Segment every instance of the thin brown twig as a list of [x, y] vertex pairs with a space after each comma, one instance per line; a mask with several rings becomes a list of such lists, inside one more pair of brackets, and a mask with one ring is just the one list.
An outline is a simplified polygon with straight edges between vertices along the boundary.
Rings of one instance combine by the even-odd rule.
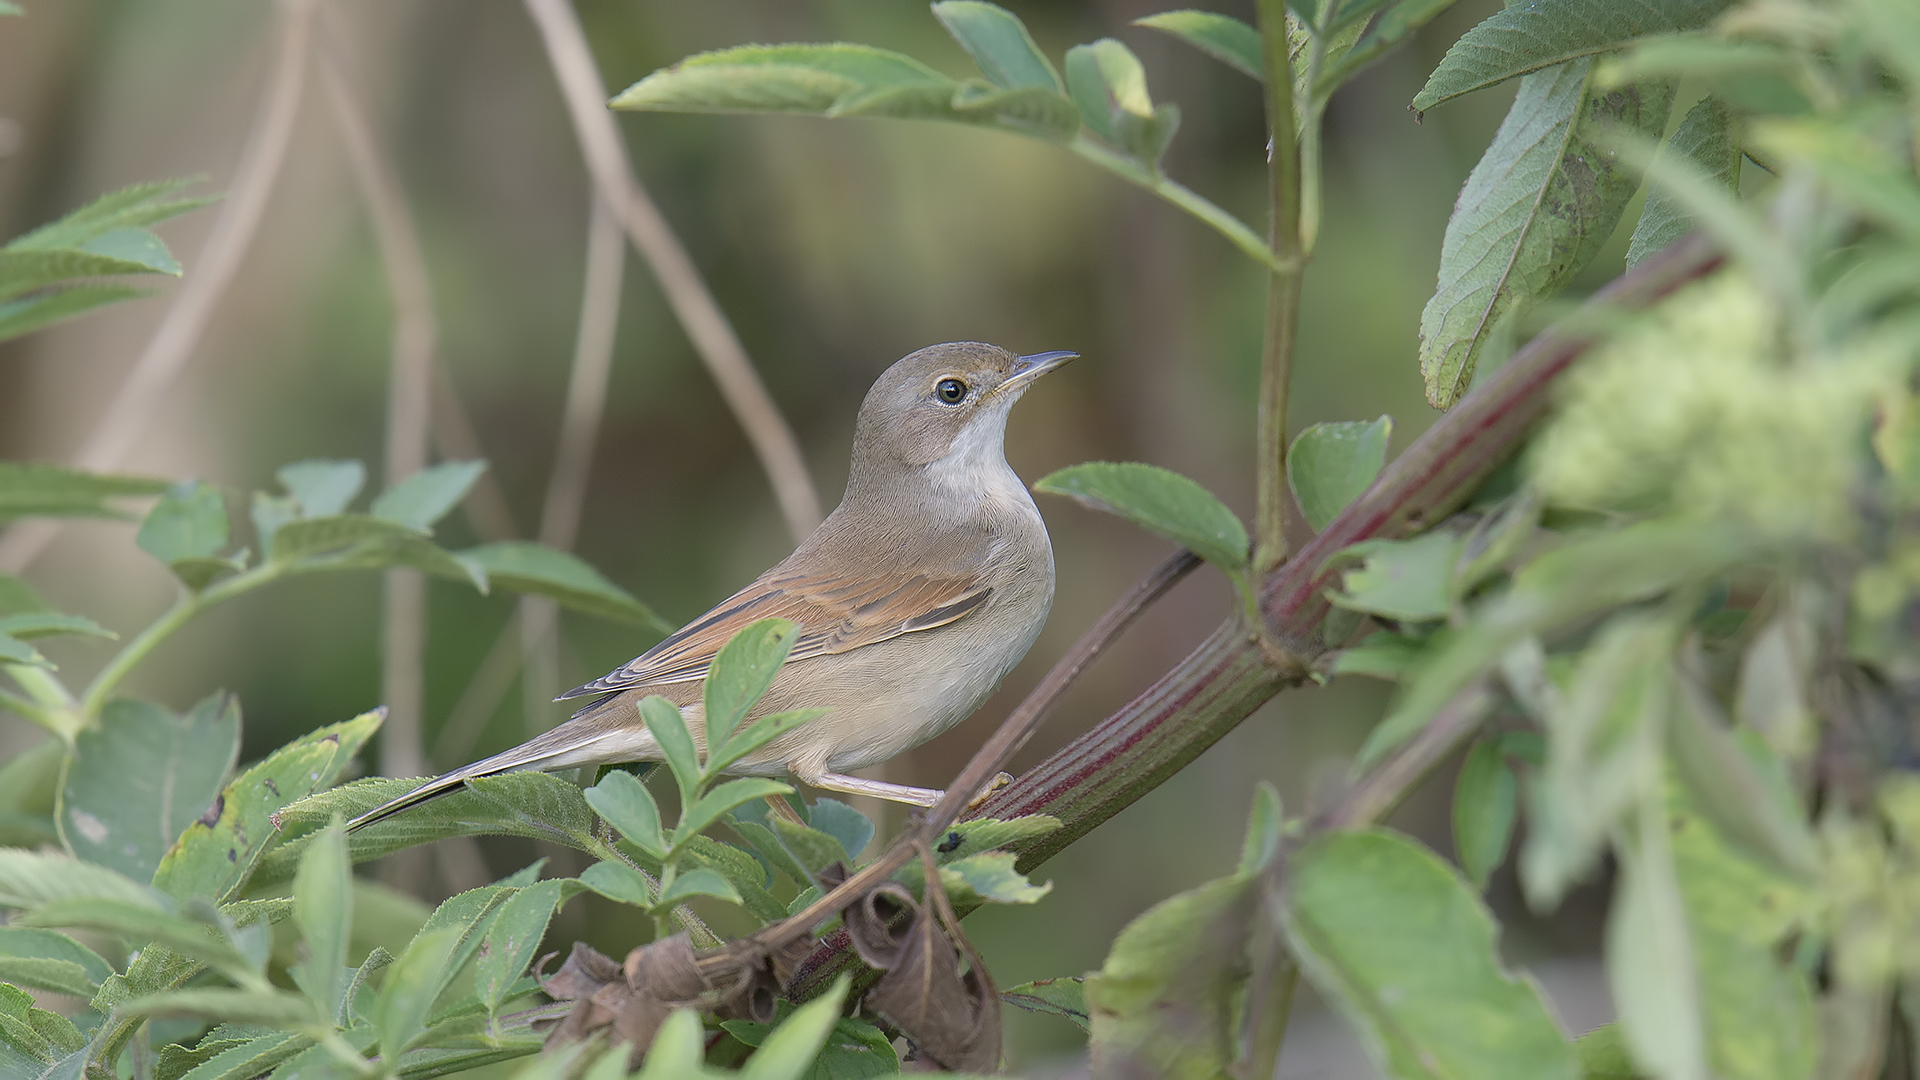
[[973, 756], [950, 787], [916, 826], [903, 833], [884, 854], [794, 916], [765, 928], [749, 939], [772, 949], [807, 936], [815, 926], [911, 861], [917, 846], [929, 844], [958, 818], [986, 783], [1002, 769], [1035, 732], [1062, 695], [1112, 642], [1170, 588], [1200, 564], [1198, 557], [1183, 549], [1167, 558], [1119, 599], [1080, 637]]
[[[603, 417], [617, 331], [625, 253], [620, 220], [605, 199], [592, 192], [581, 309], [564, 411], [539, 528], [540, 542], [566, 552], [574, 547], [586, 501], [593, 452]], [[552, 599], [528, 595], [519, 601], [524, 716], [530, 735], [547, 712], [558, 687], [558, 605]]]
[[[199, 343], [215, 308], [223, 297], [255, 235], [285, 159], [302, 92], [313, 18], [318, 0], [282, 0], [276, 54], [269, 81], [253, 119], [229, 192], [190, 271], [146, 346], [129, 369], [116, 394], [72, 461], [76, 468], [105, 471], [117, 467], [146, 432]], [[34, 561], [61, 527], [60, 519], [38, 518], [16, 524], [0, 538], [0, 570], [18, 574]]]
[[739, 338], [685, 250], [636, 176], [615, 120], [605, 105], [608, 95], [579, 22], [568, 0], [523, 0], [543, 40], [595, 186], [618, 215], [632, 243], [651, 268], [677, 318], [719, 386], [721, 393], [743, 428], [771, 482], [784, 519], [796, 543], [804, 539], [822, 519], [820, 504], [793, 432], [764, 387]]
[[[385, 478], [389, 487], [419, 471], [427, 465], [431, 386], [438, 330], [426, 260], [404, 190], [355, 94], [339, 26], [330, 18], [323, 23], [320, 47], [320, 68], [356, 184], [371, 218], [394, 311], [387, 410]], [[426, 582], [420, 570], [398, 567], [385, 573], [382, 696], [389, 712], [382, 730], [380, 768], [388, 776], [417, 776], [426, 771], [422, 732], [426, 619]]]

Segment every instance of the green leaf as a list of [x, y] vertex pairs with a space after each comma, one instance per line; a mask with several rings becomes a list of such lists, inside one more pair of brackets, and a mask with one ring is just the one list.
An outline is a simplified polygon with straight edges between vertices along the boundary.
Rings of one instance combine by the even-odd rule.
[[1454, 97], [1559, 64], [1616, 50], [1636, 38], [1704, 27], [1727, 6], [1729, 0], [1539, 0], [1498, 11], [1456, 41], [1411, 104], [1420, 113]]
[[1661, 1080], [1706, 1080], [1704, 1017], [1695, 972], [1692, 944], [1665, 827], [1662, 800], [1656, 795], [1646, 801], [1631, 829], [1632, 841], [1617, 845], [1620, 867], [1606, 932], [1606, 968], [1624, 1039], [1634, 1060]]
[[[1660, 153], [1679, 156], [1694, 163], [1705, 177], [1725, 188], [1732, 195], [1738, 194], [1741, 153], [1733, 138], [1733, 116], [1725, 104], [1709, 95], [1691, 108]], [[1693, 216], [1666, 188], [1656, 183], [1651, 186], [1643, 211], [1630, 239], [1626, 265], [1630, 269], [1649, 255], [1670, 245], [1693, 229]]]
[[[11, 926], [0, 926], [0, 958], [56, 961], [78, 967], [84, 980], [96, 986], [113, 975], [113, 968], [91, 949], [70, 937], [53, 931]], [[92, 990], [80, 996], [91, 998]]]
[[1295, 438], [1287, 458], [1288, 479], [1303, 515], [1315, 531], [1320, 531], [1368, 487], [1383, 466], [1392, 428], [1391, 417], [1383, 415], [1374, 422], [1346, 421], [1315, 424]]
[[978, 903], [1033, 904], [1051, 892], [1052, 884], [1033, 885], [1026, 876], [1013, 869], [1017, 857], [1011, 852], [987, 852], [958, 860], [940, 866], [941, 879], [953, 902], [962, 906], [970, 906]]
[[384, 711], [374, 711], [342, 723], [323, 727], [286, 745], [241, 773], [218, 795], [212, 812], [191, 824], [162, 859], [153, 877], [154, 886], [181, 900], [199, 898], [219, 902], [229, 899], [242, 888], [265, 847], [277, 837], [273, 815], [296, 801], [334, 784], [383, 721]]
[[[707, 747], [725, 747], [740, 723], [764, 694], [786, 660], [797, 638], [798, 628], [793, 622], [783, 619], [764, 619], [751, 624], [737, 632], [719, 651], [704, 682], [704, 721]], [[709, 775], [719, 770], [711, 763], [706, 767]]]
[[422, 931], [388, 970], [373, 1014], [382, 1056], [394, 1061], [426, 1027], [426, 1020], [448, 977], [448, 961], [463, 937], [459, 926], [446, 926]]
[[853, 43], [742, 46], [688, 57], [633, 84], [610, 102], [613, 108], [629, 110], [680, 112], [772, 112], [827, 116], [880, 116], [974, 124], [1043, 138], [1064, 139], [1075, 133], [1079, 124], [1071, 103], [1055, 91], [1035, 88], [970, 94], [966, 86], [903, 54]]
[[654, 907], [654, 887], [640, 871], [624, 862], [613, 860], [604, 860], [591, 865], [577, 879], [586, 887], [599, 894], [615, 901], [646, 909]]
[[1506, 974], [1498, 962], [1493, 917], [1450, 867], [1419, 844], [1384, 829], [1325, 834], [1307, 843], [1294, 856], [1284, 923], [1291, 949], [1314, 985], [1354, 1026], [1375, 1065], [1383, 1074], [1406, 1078], [1474, 1077], [1478, 1080], [1574, 1080], [1578, 1075], [1576, 1058], [1534, 985]]
[[[952, 826], [943, 842], [935, 849], [940, 861], [952, 861], [983, 852], [1017, 846], [1023, 841], [1053, 832], [1062, 826], [1061, 820], [1048, 815], [1036, 814], [1006, 820], [982, 818], [959, 822]], [[956, 834], [961, 838], [954, 844], [953, 839]]]
[[876, 830], [873, 820], [846, 803], [830, 798], [821, 797], [809, 806], [806, 813], [808, 825], [815, 830], [824, 832], [838, 840], [847, 856], [847, 865], [852, 866], [871, 842]]
[[1258, 81], [1264, 81], [1262, 48], [1259, 33], [1254, 27], [1229, 16], [1199, 10], [1175, 10], [1135, 20], [1134, 25], [1149, 27], [1169, 34]]
[[1030, 1012], [1061, 1016], [1086, 1031], [1090, 1030], [1089, 1011], [1085, 1001], [1083, 977], [1072, 977], [1036, 981], [1022, 984], [1000, 993], [1001, 1001]]
[[0, 299], [11, 299], [24, 293], [80, 278], [156, 272], [178, 275], [179, 268], [158, 238], [144, 230], [126, 229], [102, 238], [88, 247], [100, 246], [120, 249], [119, 253], [71, 249], [12, 251], [0, 248]]
[[164, 903], [161, 897], [148, 887], [106, 867], [84, 862], [67, 855], [0, 847], [0, 908], [33, 909], [51, 902], [82, 898], [105, 898], [160, 910]]
[[375, 499], [370, 509], [371, 515], [422, 530], [428, 530], [455, 507], [487, 468], [485, 460], [445, 462], [422, 470], [394, 485]]
[[1082, 121], [1101, 137], [1155, 170], [1177, 129], [1180, 111], [1173, 104], [1154, 107], [1148, 94], [1143, 67], [1131, 51], [1116, 39], [1104, 38], [1093, 43], [1074, 47], [1067, 55], [1068, 82], [1073, 101]]
[[612, 769], [604, 775], [595, 786], [586, 790], [584, 796], [588, 804], [620, 834], [656, 860], [664, 859], [667, 849], [657, 804], [643, 783], [631, 773]]
[[90, 999], [98, 989], [97, 984], [89, 978], [86, 969], [72, 961], [34, 957], [19, 957], [0, 954], [0, 980], [20, 987], [38, 989]]
[[322, 1016], [334, 1016], [340, 1009], [346, 986], [352, 910], [351, 884], [352, 876], [345, 833], [337, 821], [307, 845], [294, 880], [294, 918], [304, 945], [303, 959], [289, 972]]
[[700, 789], [702, 773], [695, 743], [677, 706], [663, 697], [651, 695], [639, 702], [638, 711], [647, 728], [654, 738], [678, 786], [684, 805], [694, 801]]
[[[1821, 875], [1817, 843], [1787, 782], [1769, 783], [1768, 774], [1785, 778], [1784, 767], [1752, 732], [1743, 733], [1752, 739], [1743, 747], [1738, 732], [1729, 730], [1716, 702], [1704, 688], [1683, 677], [1667, 731], [1669, 759], [1697, 807], [1723, 835], [1750, 854], [1792, 877], [1812, 881]], [[1755, 760], [1766, 761], [1765, 773]]]
[[1089, 1052], [1092, 1076], [1129, 1075], [1200, 1078], [1230, 1075], [1244, 974], [1246, 929], [1257, 898], [1250, 879], [1237, 876], [1213, 881], [1159, 903], [1129, 923], [1116, 938], [1100, 972], [1084, 983], [1085, 1002], [1090, 1016]]
[[1335, 675], [1353, 674], [1398, 681], [1415, 669], [1424, 654], [1429, 638], [1408, 636], [1385, 631], [1375, 631], [1352, 647], [1342, 650], [1336, 655], [1332, 670]]
[[[766, 922], [778, 921], [787, 915], [786, 906], [774, 898], [767, 888], [769, 877], [767, 866], [746, 849], [705, 836], [697, 836], [682, 848], [679, 858], [681, 868], [704, 867], [718, 873], [732, 884], [741, 897], [740, 903], [756, 918]], [[793, 880], [804, 882], [804, 875]]]
[[[269, 1073], [278, 1065], [311, 1046], [313, 1041], [310, 1037], [289, 1032], [275, 1032], [243, 1040], [212, 1040], [212, 1035], [206, 1036], [190, 1057], [183, 1054], [186, 1070], [178, 1074], [174, 1080], [249, 1080]], [[156, 1080], [164, 1080], [170, 1052], [176, 1047], [163, 1047], [156, 1071]], [[214, 1051], [204, 1055], [196, 1053], [201, 1047]]]
[[1529, 789], [1529, 831], [1520, 859], [1521, 881], [1530, 901], [1544, 909], [1557, 901], [1567, 887], [1591, 868], [1623, 815], [1650, 788], [1662, 781], [1661, 736], [1675, 702], [1670, 658], [1677, 638], [1672, 620], [1631, 612], [1612, 617], [1593, 637], [1558, 708], [1547, 715], [1547, 758]]
[[547, 880], [521, 888], [502, 904], [490, 927], [475, 966], [475, 992], [491, 1014], [509, 999], [509, 991], [526, 972], [540, 946], [553, 913], [579, 886], [567, 880]]
[[78, 248], [115, 229], [150, 225], [213, 202], [210, 198], [167, 199], [163, 197], [205, 179], [197, 176], [169, 180], [138, 183], [100, 196], [91, 203], [8, 243], [5, 250], [12, 251]]
[[664, 892], [658, 906], [665, 907], [684, 902], [694, 896], [711, 896], [737, 904], [744, 902], [739, 894], [725, 877], [713, 870], [701, 868], [683, 871]]
[[0, 615], [0, 634], [26, 640], [59, 635], [81, 635], [115, 640], [119, 636], [87, 618], [47, 611], [10, 615]]
[[1035, 492], [1068, 496], [1090, 507], [1114, 513], [1159, 536], [1181, 545], [1227, 572], [1237, 580], [1244, 576], [1249, 552], [1247, 533], [1237, 517], [1209, 492], [1191, 480], [1170, 471], [1144, 464], [1095, 462], [1066, 468], [1051, 474], [1033, 485]]
[[832, 710], [827, 708], [810, 708], [776, 713], [759, 718], [737, 730], [718, 751], [709, 753], [705, 771], [710, 775], [725, 771], [728, 766], [802, 724], [828, 714]]
[[17, 337], [106, 304], [145, 296], [147, 291], [124, 286], [83, 284], [45, 292], [0, 303], [0, 341]]
[[241, 725], [237, 701], [219, 692], [179, 717], [154, 704], [122, 698], [108, 703], [97, 726], [80, 732], [63, 776], [57, 820], [62, 839], [72, 853], [138, 880], [151, 880], [174, 842], [213, 806], [239, 752]]
[[1004, 89], [1038, 88], [1058, 92], [1063, 89], [1058, 75], [1038, 47], [1019, 18], [1004, 8], [975, 0], [942, 0], [931, 5], [933, 14], [968, 53], [991, 84]]
[[342, 514], [363, 488], [366, 478], [365, 466], [357, 460], [332, 460], [314, 459], [289, 464], [278, 470], [276, 476], [289, 494], [299, 506], [304, 517], [313, 518], [331, 517]]
[[285, 1028], [315, 1027], [325, 1022], [315, 1011], [311, 1003], [299, 994], [280, 990], [192, 988], [134, 998], [116, 1005], [116, 1012], [129, 1017], [152, 1016], [195, 1016], [218, 1022]]
[[1263, 780], [1256, 784], [1248, 824], [1236, 873], [1242, 875], [1250, 875], [1264, 869], [1278, 852], [1283, 832], [1284, 822], [1280, 797], [1273, 785]]
[[1483, 893], [1493, 871], [1505, 860], [1516, 817], [1518, 789], [1517, 780], [1502, 751], [1500, 739], [1482, 737], [1469, 752], [1456, 779], [1452, 815], [1455, 849], [1463, 874]]
[[689, 808], [685, 810], [673, 833], [673, 843], [677, 847], [715, 823], [730, 810], [747, 802], [765, 797], [789, 794], [795, 789], [779, 781], [763, 778], [744, 778], [725, 782], [703, 795]]
[[[1313, 95], [1322, 102], [1355, 74], [1392, 47], [1451, 7], [1456, 0], [1403, 0], [1389, 8], [1369, 26], [1359, 20], [1349, 24], [1345, 32], [1352, 33], [1365, 29], [1348, 49], [1338, 54], [1312, 88]], [[1343, 9], [1341, 22], [1345, 22], [1346, 13]], [[1336, 35], [1330, 44], [1339, 43]]]
[[791, 822], [781, 817], [770, 815], [767, 819], [783, 848], [806, 873], [805, 883], [813, 883], [819, 873], [831, 864], [844, 862], [846, 854], [840, 842], [830, 834]]
[[1708, 1062], [1712, 1075], [1760, 1080], [1795, 1080], [1817, 1074], [1819, 1026], [1809, 974], [1778, 953], [1783, 941], [1819, 916], [1816, 897], [1737, 852], [1720, 831], [1680, 803], [1667, 814], [1675, 867], [1691, 937], [1706, 1028]]
[[122, 517], [106, 501], [114, 498], [164, 494], [171, 486], [167, 480], [93, 473], [56, 466], [16, 462], [0, 462], [0, 522], [26, 516], [88, 517]]
[[[825, 1044], [811, 1060], [810, 1068], [798, 1075], [805, 1080], [863, 1080], [868, 1077], [891, 1076], [900, 1074], [900, 1059], [887, 1036], [871, 1023], [851, 1017], [841, 1017], [835, 1024]], [[721, 1028], [748, 1047], [761, 1047], [777, 1026], [788, 1021], [797, 1010], [784, 1000], [777, 1003], [775, 1023], [764, 1023], [747, 1020], [722, 1020]]]
[[235, 979], [259, 978], [260, 964], [240, 950], [218, 927], [140, 903], [114, 898], [78, 897], [47, 902], [17, 917], [14, 925], [48, 928], [86, 929], [111, 934], [134, 945], [155, 944], [210, 966]]
[[1336, 558], [1363, 557], [1364, 567], [1346, 572], [1343, 581], [1344, 593], [1330, 594], [1329, 599], [1340, 607], [1405, 621], [1443, 619], [1453, 607], [1452, 574], [1465, 545], [1462, 536], [1438, 530], [1407, 540], [1369, 540], [1347, 547]]
[[170, 565], [180, 559], [213, 557], [229, 543], [228, 521], [223, 498], [218, 490], [189, 481], [173, 488], [157, 503], [142, 524], [136, 536], [136, 543], [143, 550]]
[[467, 781], [468, 789], [485, 801], [511, 811], [551, 832], [557, 832], [578, 847], [587, 848], [593, 843], [592, 832], [593, 815], [580, 788], [566, 780], [548, 773], [533, 771], [518, 771], [494, 776], [472, 778]]
[[273, 533], [271, 555], [274, 560], [284, 562], [341, 550], [364, 543], [426, 538], [427, 534], [424, 529], [383, 518], [360, 514], [340, 514], [331, 516], [313, 517], [280, 525]]
[[1623, 168], [1607, 142], [1621, 130], [1654, 136], [1664, 127], [1673, 94], [1670, 82], [1634, 83], [1603, 92], [1588, 83], [1589, 60], [1583, 58], [1526, 76], [1502, 126], [1464, 185], [1444, 237], [1437, 288], [1422, 314], [1420, 362], [1430, 404], [1448, 409], [1472, 382], [1478, 360], [1501, 321], [1560, 291], [1601, 250], [1637, 187], [1637, 176]]
[[641, 603], [577, 557], [531, 541], [502, 541], [463, 551], [457, 554], [481, 567], [492, 583], [506, 589], [551, 597], [566, 607], [589, 614], [670, 631], [672, 627]]

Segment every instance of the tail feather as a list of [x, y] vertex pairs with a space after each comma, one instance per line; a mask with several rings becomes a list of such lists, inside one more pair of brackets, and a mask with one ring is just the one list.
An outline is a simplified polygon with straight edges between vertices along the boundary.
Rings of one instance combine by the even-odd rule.
[[464, 787], [468, 780], [528, 769], [548, 770], [609, 762], [657, 759], [657, 748], [644, 728], [635, 731], [632, 725], [608, 725], [589, 710], [521, 745], [440, 776], [349, 821], [345, 827], [350, 832]]

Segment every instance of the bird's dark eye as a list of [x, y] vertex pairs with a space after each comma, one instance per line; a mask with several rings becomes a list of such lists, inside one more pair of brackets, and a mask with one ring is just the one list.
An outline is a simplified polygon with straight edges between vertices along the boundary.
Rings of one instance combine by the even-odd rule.
[[935, 392], [938, 399], [945, 403], [956, 404], [964, 400], [968, 392], [968, 387], [966, 383], [956, 378], [947, 378], [942, 380], [936, 385]]

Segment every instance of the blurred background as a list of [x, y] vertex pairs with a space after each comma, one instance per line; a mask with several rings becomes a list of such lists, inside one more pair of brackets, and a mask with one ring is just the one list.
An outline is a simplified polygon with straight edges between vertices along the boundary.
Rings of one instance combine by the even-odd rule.
[[[856, 409], [873, 376], [902, 354], [935, 341], [982, 338], [1022, 352], [1074, 348], [1085, 357], [1039, 385], [1013, 415], [1007, 455], [1027, 480], [1087, 459], [1142, 460], [1187, 473], [1251, 518], [1253, 403], [1265, 282], [1254, 264], [1192, 219], [1045, 143], [951, 126], [887, 121], [620, 114], [635, 167], [717, 296], [799, 439], [826, 504], [839, 498]], [[534, 531], [553, 459], [579, 311], [590, 193], [579, 149], [532, 22], [513, 0], [333, 0], [354, 86], [399, 174], [427, 251], [443, 362], [521, 536]], [[301, 458], [360, 458], [379, 476], [393, 311], [374, 234], [325, 95], [310, 73], [288, 156], [258, 232], [181, 380], [159, 401], [126, 471], [271, 490], [275, 468]], [[26, 0], [27, 17], [0, 20], [0, 236], [13, 236], [130, 182], [205, 173], [204, 193], [224, 191], [275, 61], [275, 6], [258, 0]], [[1328, 115], [1326, 219], [1306, 290], [1292, 425], [1392, 414], [1396, 450], [1431, 423], [1415, 362], [1418, 324], [1454, 195], [1512, 99], [1511, 83], [1416, 118], [1405, 105], [1456, 36], [1497, 7], [1495, 0], [1464, 0], [1338, 95]], [[578, 553], [676, 624], [696, 615], [791, 549], [766, 477], [646, 267], [629, 250], [607, 413], [595, 450]], [[967, 923], [1002, 986], [1097, 968], [1114, 933], [1150, 904], [1231, 868], [1255, 781], [1272, 780], [1295, 811], [1332, 787], [1388, 696], [1386, 684], [1350, 679], [1282, 694], [1176, 777], [1040, 870], [1055, 891], [1033, 909], [983, 911]], [[370, 574], [283, 583], [217, 611], [174, 639], [127, 689], [181, 708], [223, 686], [243, 701], [247, 758], [380, 703], [380, 579]], [[973, 68], [918, 0], [579, 0], [579, 11], [610, 90], [693, 52], [749, 42], [846, 39], [902, 50], [958, 76]], [[1011, 2], [1048, 54], [1117, 35], [1143, 58], [1154, 96], [1184, 109], [1167, 171], [1265, 231], [1264, 134], [1254, 82], [1131, 21], [1156, 4]], [[150, 298], [0, 345], [0, 457], [69, 461], [166, 309], [171, 282]], [[1002, 716], [1116, 595], [1165, 554], [1163, 543], [1075, 504], [1042, 500], [1058, 557], [1059, 596], [1040, 644], [979, 716], [886, 767], [892, 781], [942, 787]], [[431, 585], [424, 716], [431, 765], [441, 770], [515, 743], [565, 715], [510, 680], [476, 695], [473, 683], [514, 610], [511, 598]], [[1199, 571], [1080, 682], [1015, 768], [1035, 762], [1129, 698], [1198, 642], [1228, 612], [1225, 582]], [[57, 605], [128, 632], [172, 602], [172, 578], [133, 546], [130, 524], [68, 524], [27, 575]], [[1509, 876], [1494, 883], [1510, 958], [1552, 974], [1597, 949], [1599, 903], [1589, 891], [1546, 920], [1527, 917]], [[563, 615], [558, 680], [572, 686], [641, 653], [658, 635], [621, 624]], [[646, 930], [588, 896], [555, 923], [554, 941], [580, 936], [618, 956]], [[1079, 1044], [1064, 1022], [1010, 1013], [1011, 1061], [1038, 1066]], [[1394, 823], [1448, 852], [1450, 767], [1399, 811]], [[159, 227], [191, 277], [216, 211], [209, 208]], [[487, 842], [464, 874], [503, 875], [532, 860], [531, 844]], [[50, 643], [49, 652], [77, 679], [105, 661], [105, 645]], [[1305, 1060], [1306, 1031], [1282, 1073], [1351, 1076], [1350, 1057]], [[10, 754], [38, 737], [28, 724], [0, 715], [0, 747]], [[1561, 1007], [1576, 1031], [1606, 1018], [1592, 995]], [[419, 884], [429, 902], [470, 881], [447, 869]], [[1621, 241], [1586, 274], [1586, 289], [1620, 271]], [[478, 539], [459, 513], [442, 529], [451, 547]], [[1251, 2], [1209, 5], [1251, 21]]]

